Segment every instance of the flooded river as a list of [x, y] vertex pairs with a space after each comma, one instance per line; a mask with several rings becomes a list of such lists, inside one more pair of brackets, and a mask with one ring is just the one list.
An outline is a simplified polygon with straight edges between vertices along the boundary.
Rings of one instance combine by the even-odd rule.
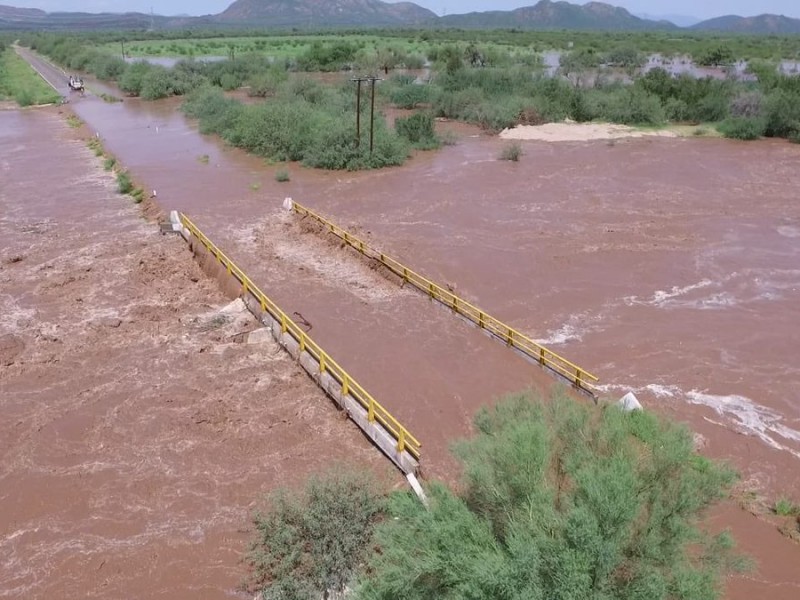
[[[601, 377], [604, 393], [615, 398], [632, 389], [645, 405], [690, 423], [705, 453], [733, 461], [750, 485], [771, 499], [784, 493], [800, 499], [800, 362], [800, 337], [795, 332], [800, 322], [800, 211], [795, 196], [800, 180], [800, 146], [778, 141], [740, 143], [714, 139], [640, 139], [615, 142], [523, 143], [524, 155], [519, 164], [496, 160], [503, 142], [461, 125], [459, 143], [435, 153], [417, 155], [404, 167], [372, 173], [327, 173], [290, 166], [291, 182], [282, 184], [273, 179], [277, 168], [202, 135], [177, 111], [180, 101], [106, 103], [91, 96], [73, 101], [72, 108], [167, 209], [184, 210], [289, 312], [300, 311], [314, 326], [313, 336], [422, 440], [428, 474], [452, 476], [447, 449], [452, 438], [468, 432], [471, 416], [479, 406], [515, 389], [548, 386], [551, 378], [408, 290], [399, 290], [312, 234], [306, 234], [278, 207], [286, 195], [319, 211], [395, 256]], [[738, 521], [736, 510], [723, 520], [743, 531], [755, 527], [760, 532], [747, 538], [772, 545], [755, 549], [766, 563], [787, 552], [779, 533]], [[794, 598], [800, 581], [782, 571], [773, 597]], [[730, 597], [746, 597], [766, 582], [744, 578], [731, 588]]]

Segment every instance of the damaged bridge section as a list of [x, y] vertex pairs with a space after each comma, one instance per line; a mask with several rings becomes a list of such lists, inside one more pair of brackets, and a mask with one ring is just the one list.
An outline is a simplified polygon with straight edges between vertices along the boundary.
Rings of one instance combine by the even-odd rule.
[[294, 321], [275, 303], [185, 215], [173, 210], [170, 216], [170, 223], [163, 226], [162, 230], [178, 233], [187, 241], [195, 254], [206, 253], [224, 268], [228, 277], [233, 279], [241, 288], [240, 296], [250, 311], [264, 326], [281, 346], [294, 357], [317, 383], [395, 465], [413, 481], [419, 468], [420, 442], [380, 404]]

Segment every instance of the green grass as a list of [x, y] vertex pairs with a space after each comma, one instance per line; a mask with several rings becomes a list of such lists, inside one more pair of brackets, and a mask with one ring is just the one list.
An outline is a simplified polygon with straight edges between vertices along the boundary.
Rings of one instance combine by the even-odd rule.
[[288, 170], [282, 169], [277, 171], [275, 175], [275, 180], [278, 182], [290, 182], [290, 174]]
[[98, 157], [103, 156], [104, 152], [104, 148], [103, 148], [102, 143], [98, 138], [92, 137], [87, 141], [87, 145], [94, 153]]
[[66, 119], [68, 126], [72, 128], [77, 128], [82, 127], [83, 123], [77, 116], [73, 115], [69, 115]]
[[134, 186], [129, 174], [127, 171], [122, 171], [117, 174], [118, 193], [123, 194], [129, 194], [134, 191]]
[[205, 165], [209, 164], [210, 159], [209, 155], [205, 154], [200, 156], [199, 156], [197, 160], [202, 164], [206, 164]]
[[60, 96], [11, 48], [7, 48], [0, 56], [0, 99], [13, 99], [21, 106], [26, 106], [56, 103], [60, 101]]
[[260, 190], [261, 188], [261, 183], [259, 182], [254, 182], [250, 185], [250, 189], [255, 192]]
[[106, 171], [110, 171], [115, 168], [115, 167], [117, 163], [116, 158], [110, 156], [105, 159], [104, 164], [104, 170]]
[[773, 510], [778, 516], [787, 517], [796, 517], [800, 516], [800, 505], [793, 502], [789, 499], [784, 497], [777, 500], [775, 503]]

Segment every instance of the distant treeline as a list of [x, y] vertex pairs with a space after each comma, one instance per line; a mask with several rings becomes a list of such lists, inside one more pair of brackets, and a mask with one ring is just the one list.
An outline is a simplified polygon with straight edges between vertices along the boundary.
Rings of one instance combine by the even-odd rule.
[[[368, 168], [402, 163], [411, 145], [428, 148], [437, 146], [431, 119], [443, 117], [474, 123], [490, 130], [569, 119], [581, 122], [596, 120], [635, 125], [657, 126], [672, 123], [713, 123], [728, 137], [751, 139], [765, 135], [800, 140], [800, 78], [779, 73], [774, 62], [751, 61], [748, 80], [703, 78], [686, 75], [674, 77], [659, 67], [644, 74], [639, 71], [647, 56], [637, 47], [620, 41], [603, 53], [593, 48], [576, 48], [562, 56], [560, 70], [554, 78], [545, 74], [539, 56], [494, 44], [467, 42], [429, 46], [425, 57], [405, 51], [388, 40], [385, 46], [367, 46], [350, 37], [323, 42], [310, 38], [297, 46], [295, 55], [276, 62], [262, 52], [241, 54], [227, 60], [209, 61], [182, 60], [173, 69], [144, 62], [128, 63], [81, 38], [51, 35], [34, 35], [23, 41], [71, 70], [91, 72], [100, 79], [115, 80], [122, 92], [147, 99], [194, 93], [186, 111], [200, 119], [203, 130], [219, 134], [233, 144], [277, 160], [301, 160], [312, 166], [331, 168]], [[396, 67], [420, 67], [425, 60], [431, 64], [430, 76], [424, 82], [411, 75], [386, 76], [379, 88], [383, 102], [424, 113], [425, 120], [399, 127], [402, 136], [380, 124], [377, 131], [377, 152], [365, 155], [363, 144], [357, 144], [349, 124], [353, 119], [353, 89], [333, 89], [307, 79], [289, 80], [288, 70], [325, 71], [348, 69], [389, 72]], [[244, 86], [252, 96], [271, 98], [266, 104], [250, 107], [222, 97], [222, 90], [234, 90]], [[697, 60], [709, 64], [730, 62], [736, 55], [726, 45], [705, 48]], [[611, 77], [608, 65], [614, 65], [614, 73], [628, 78]], [[629, 34], [620, 34], [620, 40], [629, 40]], [[95, 42], [108, 38], [97, 35]]]

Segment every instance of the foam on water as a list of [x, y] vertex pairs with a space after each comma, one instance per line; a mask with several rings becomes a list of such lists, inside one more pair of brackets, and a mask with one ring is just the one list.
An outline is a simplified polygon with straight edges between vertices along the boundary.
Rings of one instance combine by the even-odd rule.
[[635, 305], [650, 305], [659, 307], [663, 307], [672, 300], [685, 296], [696, 290], [706, 288], [715, 284], [711, 279], [704, 279], [696, 283], [681, 287], [679, 286], [673, 286], [670, 291], [660, 290], [655, 291], [652, 297], [648, 299], [643, 299], [637, 296], [630, 296], [625, 298], [625, 302], [630, 306]]
[[582, 341], [582, 335], [581, 331], [577, 325], [569, 322], [562, 325], [559, 329], [549, 332], [547, 337], [534, 340], [535, 342], [544, 346], [551, 346], [564, 344], [571, 341]]
[[651, 297], [629, 296], [622, 299], [627, 306], [649, 306], [668, 309], [681, 308], [700, 310], [717, 310], [760, 301], [774, 301], [784, 299], [786, 295], [800, 291], [800, 271], [793, 269], [773, 269], [752, 268], [730, 273], [718, 280], [704, 279], [696, 283], [685, 286], [674, 286], [668, 291], [656, 290]]
[[776, 438], [800, 444], [800, 432], [783, 424], [783, 416], [774, 410], [758, 405], [749, 398], [738, 395], [714, 395], [696, 390], [692, 390], [685, 395], [691, 403], [710, 407], [720, 415], [734, 420], [739, 430], [755, 436], [773, 448], [786, 451], [800, 458], [800, 451], [790, 447]]

